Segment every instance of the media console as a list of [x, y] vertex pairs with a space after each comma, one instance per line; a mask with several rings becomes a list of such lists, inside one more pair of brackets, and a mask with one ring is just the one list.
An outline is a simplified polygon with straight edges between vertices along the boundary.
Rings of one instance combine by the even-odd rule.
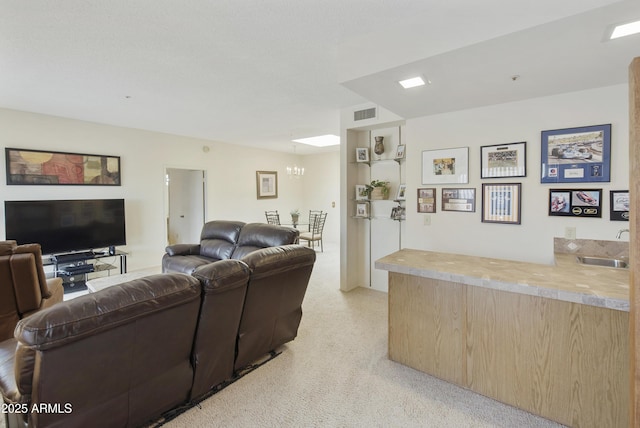
[[104, 258], [118, 258], [120, 274], [127, 273], [127, 252], [111, 249], [107, 252], [95, 252], [91, 251], [51, 255], [47, 258], [43, 258], [44, 265], [53, 267], [53, 276], [62, 278], [64, 290], [65, 294], [78, 291], [86, 290], [86, 282], [89, 278], [89, 273], [106, 272], [119, 268], [110, 261], [105, 261]]

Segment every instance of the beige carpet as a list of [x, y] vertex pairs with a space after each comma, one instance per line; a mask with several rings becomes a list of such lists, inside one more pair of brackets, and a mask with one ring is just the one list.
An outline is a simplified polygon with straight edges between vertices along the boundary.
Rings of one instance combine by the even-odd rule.
[[171, 427], [384, 427], [559, 427], [559, 425], [439, 380], [391, 361], [387, 357], [387, 294], [366, 289], [358, 289], [348, 293], [339, 292], [339, 247], [325, 244], [325, 253], [319, 253], [303, 307], [304, 311], [298, 337], [283, 348], [279, 356], [165, 425]]

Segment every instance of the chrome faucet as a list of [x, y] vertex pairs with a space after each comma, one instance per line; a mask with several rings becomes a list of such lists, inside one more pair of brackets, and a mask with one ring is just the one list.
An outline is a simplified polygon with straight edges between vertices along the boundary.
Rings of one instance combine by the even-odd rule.
[[628, 233], [630, 232], [629, 229], [620, 229], [617, 233], [616, 237], [617, 239], [621, 239], [621, 237], [622, 233], [626, 232]]

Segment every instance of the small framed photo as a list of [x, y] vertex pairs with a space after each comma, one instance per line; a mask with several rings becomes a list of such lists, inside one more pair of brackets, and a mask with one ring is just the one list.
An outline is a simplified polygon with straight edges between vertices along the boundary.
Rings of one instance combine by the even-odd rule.
[[610, 193], [610, 221], [629, 221], [629, 205], [630, 207], [629, 190], [611, 190]]
[[405, 157], [405, 145], [403, 144], [399, 145], [398, 144], [396, 151], [395, 159], [404, 159]]
[[278, 198], [277, 175], [277, 171], [256, 171], [257, 196], [257, 200], [258, 199]]
[[422, 184], [466, 183], [468, 183], [468, 157], [469, 147], [434, 150], [427, 150], [422, 152]]
[[610, 182], [611, 136], [611, 124], [542, 131], [541, 136], [541, 183], [572, 183], [595, 182]]
[[356, 148], [356, 161], [359, 162], [368, 162], [370, 161], [369, 152], [369, 148]]
[[602, 189], [550, 189], [549, 194], [549, 216], [593, 217], [601, 218], [602, 214], [601, 209]]
[[400, 184], [398, 188], [397, 194], [395, 200], [397, 201], [401, 201], [406, 200], [406, 184]]
[[417, 188], [417, 213], [436, 213], [436, 188]]
[[391, 219], [400, 221], [401, 220], [405, 220], [406, 218], [406, 211], [405, 207], [401, 206], [397, 206], [392, 208], [391, 215]]
[[369, 194], [366, 185], [362, 185], [358, 184], [359, 185], [355, 185], [355, 200], [368, 200], [369, 198]]
[[369, 204], [367, 203], [357, 203], [356, 206], [356, 212], [355, 216], [357, 217], [368, 218], [369, 216]]
[[481, 178], [516, 177], [526, 177], [526, 142], [518, 142], [509, 144], [499, 145], [481, 146]]
[[521, 224], [521, 183], [505, 183], [503, 184], [482, 184], [482, 222], [494, 223]]
[[475, 188], [442, 188], [442, 211], [448, 211], [475, 212]]

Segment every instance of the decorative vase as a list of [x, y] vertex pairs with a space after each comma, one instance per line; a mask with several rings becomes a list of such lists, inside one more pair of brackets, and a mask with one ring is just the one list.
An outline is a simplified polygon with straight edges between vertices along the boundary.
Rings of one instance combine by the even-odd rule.
[[385, 194], [384, 188], [382, 187], [375, 187], [371, 190], [370, 199], [375, 200], [381, 200], [386, 199]]
[[294, 226], [298, 224], [299, 216], [299, 214], [291, 214], [292, 222]]
[[379, 156], [383, 154], [385, 149], [384, 146], [384, 142], [383, 144], [384, 137], [382, 136], [376, 136], [375, 139], [374, 153]]

